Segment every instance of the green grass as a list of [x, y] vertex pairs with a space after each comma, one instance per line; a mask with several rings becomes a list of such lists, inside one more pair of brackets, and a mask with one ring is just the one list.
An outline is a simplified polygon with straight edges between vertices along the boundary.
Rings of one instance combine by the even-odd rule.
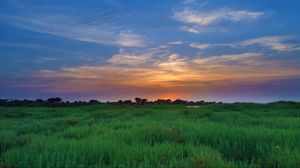
[[200, 167], [198, 168], [214, 167], [298, 167], [300, 163], [300, 103], [288, 103], [281, 102], [263, 105], [259, 104], [244, 103], [228, 104], [206, 105], [196, 108], [188, 108], [182, 105], [134, 105], [130, 106], [106, 105], [96, 105], [73, 107], [0, 107], [0, 167], [6, 168], [41, 167], [39, 168], [66, 167], [98, 168], [107, 167], [128, 167], [132, 168], [139, 167], [151, 168], [158, 167], [183, 168]]

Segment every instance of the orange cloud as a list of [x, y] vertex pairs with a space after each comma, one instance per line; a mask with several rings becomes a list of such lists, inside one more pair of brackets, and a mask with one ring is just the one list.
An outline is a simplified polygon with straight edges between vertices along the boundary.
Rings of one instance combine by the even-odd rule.
[[[201, 57], [191, 58], [182, 57], [176, 54], [171, 54], [165, 57], [160, 58], [152, 55], [124, 55], [120, 54], [114, 56], [107, 61], [107, 64], [96, 66], [65, 67], [58, 71], [48, 70], [43, 70], [37, 73], [35, 77], [50, 79], [56, 79], [58, 82], [49, 89], [57, 91], [70, 92], [104, 91], [110, 88], [141, 88], [150, 90], [160, 88], [165, 91], [164, 94], [173, 93], [177, 90], [182, 90], [186, 88], [202, 87], [208, 83], [233, 83], [239, 81], [245, 81], [254, 82], [263, 81], [267, 79], [286, 78], [300, 75], [299, 69], [286, 67], [286, 62], [272, 60], [265, 60], [261, 59], [261, 54], [257, 53], [243, 53], [239, 54], [214, 56], [206, 58]], [[161, 96], [164, 97], [174, 97], [172, 96]]]

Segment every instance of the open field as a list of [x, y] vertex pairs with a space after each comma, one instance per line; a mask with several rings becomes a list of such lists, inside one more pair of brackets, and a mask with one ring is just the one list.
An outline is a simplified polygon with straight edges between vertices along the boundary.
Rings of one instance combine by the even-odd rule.
[[246, 103], [202, 105], [197, 108], [189, 108], [183, 105], [96, 105], [68, 107], [0, 107], [0, 167], [10, 168], [27, 167], [106, 167], [170, 167], [175, 168], [194, 167], [300, 167], [300, 103], [277, 102], [263, 105]]

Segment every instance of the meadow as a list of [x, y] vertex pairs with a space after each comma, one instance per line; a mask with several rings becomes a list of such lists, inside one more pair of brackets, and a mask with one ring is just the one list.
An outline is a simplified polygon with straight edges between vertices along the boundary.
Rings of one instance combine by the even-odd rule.
[[249, 103], [217, 104], [204, 105], [197, 107], [189, 107], [185, 105], [117, 105], [101, 104], [71, 107], [0, 107], [0, 168], [45, 168], [60, 167], [72, 168], [76, 167], [89, 168], [122, 167], [127, 168], [158, 168], [163, 167], [170, 168], [247, 167], [300, 167], [300, 103], [286, 102], [276, 102], [278, 103], [260, 104]]

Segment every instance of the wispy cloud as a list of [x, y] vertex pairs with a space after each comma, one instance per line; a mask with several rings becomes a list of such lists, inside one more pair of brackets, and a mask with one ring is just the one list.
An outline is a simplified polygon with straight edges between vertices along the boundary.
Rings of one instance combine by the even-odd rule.
[[[289, 63], [276, 60], [264, 60], [261, 53], [243, 53], [223, 55], [218, 55], [207, 57], [196, 57], [192, 58], [181, 56], [177, 54], [167, 54], [162, 57], [154, 54], [134, 55], [129, 55], [124, 52], [114, 56], [108, 60], [104, 65], [87, 65], [75, 67], [64, 67], [60, 70], [42, 70], [37, 73], [35, 77], [44, 78], [62, 82], [52, 89], [77, 91], [84, 90], [97, 90], [97, 88], [108, 87], [111, 85], [122, 87], [143, 87], [147, 88], [160, 87], [175, 87], [182, 86], [186, 88], [199, 85], [202, 83], [217, 81], [257, 81], [276, 78], [286, 78], [300, 75], [299, 68], [285, 66]], [[69, 88], [60, 89], [67, 84]], [[91, 87], [91, 83], [96, 84]], [[157, 48], [152, 50], [158, 50]]]
[[262, 46], [268, 48], [272, 50], [279, 51], [291, 51], [300, 50], [300, 45], [297, 45], [286, 42], [290, 40], [294, 37], [290, 36], [266, 36], [264, 37], [257, 38], [246, 40], [240, 43], [240, 45], [244, 46], [257, 45]]
[[138, 47], [145, 46], [146, 44], [146, 42], [145, 37], [140, 35], [134, 34], [130, 32], [125, 32], [127, 33], [121, 32], [119, 35], [116, 43], [120, 45], [120, 46], [129, 47]]
[[87, 14], [83, 16], [75, 16], [62, 13], [58, 13], [36, 14], [21, 16], [4, 16], [3, 18], [8, 22], [22, 28], [27, 29], [38, 32], [50, 34], [80, 41], [102, 44], [122, 46], [125, 47], [139, 47], [143, 46], [147, 44], [146, 37], [142, 35], [136, 33], [132, 30], [123, 25], [121, 19], [124, 12], [117, 11], [115, 12], [111, 11], [107, 12]]
[[160, 61], [156, 62], [155, 66], [162, 70], [169, 72], [182, 72], [186, 71], [188, 64], [186, 60], [186, 58], [181, 58], [179, 55], [175, 54], [171, 54], [173, 55], [169, 55], [167, 60], [165, 61]]
[[204, 26], [213, 25], [222, 22], [228, 21], [235, 22], [249, 20], [253, 20], [258, 18], [263, 15], [263, 12], [253, 12], [245, 10], [239, 10], [223, 9], [214, 11], [204, 12], [197, 11], [188, 9], [184, 9], [183, 11], [176, 11], [174, 17], [178, 20], [185, 23], [194, 24]]
[[179, 11], [175, 11], [174, 14], [174, 18], [179, 21], [187, 25], [185, 25], [181, 27], [183, 29], [190, 32], [197, 33], [210, 31], [214, 31], [210, 29], [217, 28], [213, 30], [222, 30], [222, 28], [215, 27], [215, 26], [228, 22], [234, 23], [235, 22], [239, 22], [252, 21], [257, 19], [263, 16], [265, 14], [262, 12], [251, 11], [245, 10], [221, 9], [210, 11], [204, 11], [194, 10], [189, 8], [185, 8], [185, 9]]
[[60, 61], [62, 59], [55, 57], [42, 57], [40, 58], [35, 60], [34, 62], [37, 63], [43, 63], [56, 61]]
[[182, 3], [185, 4], [189, 4], [195, 2], [197, 0], [182, 0]]
[[231, 64], [228, 66], [233, 65], [237, 65], [244, 64], [249, 65], [250, 61], [255, 61], [253, 62], [257, 63], [257, 58], [263, 54], [258, 53], [254, 53], [248, 52], [250, 53], [233, 54], [214, 56], [213, 56], [206, 58], [197, 58], [192, 61], [203, 66], [215, 66], [226, 65]]
[[204, 50], [202, 49], [207, 49], [212, 48], [218, 46], [216, 44], [204, 43], [192, 43], [191, 42], [190, 47], [199, 49]]
[[123, 53], [125, 54], [119, 54], [112, 56], [109, 60], [108, 58], [107, 62], [113, 65], [118, 65], [135, 66], [141, 66], [143, 64], [148, 63], [152, 56], [151, 54], [133, 55], [135, 54], [127, 54]]
[[175, 41], [172, 41], [167, 44], [171, 45], [176, 45], [183, 44], [183, 42], [179, 40]]
[[260, 37], [241, 41], [237, 42], [227, 43], [190, 43], [190, 47], [195, 48], [202, 50], [218, 47], [228, 47], [237, 48], [241, 47], [258, 46], [264, 47], [269, 49], [272, 50], [280, 52], [288, 52], [300, 50], [300, 44], [294, 44], [289, 41], [295, 38], [294, 36], [262, 36], [264, 37]]
[[147, 48], [143, 50], [132, 50], [120, 49], [118, 54], [114, 55], [106, 61], [109, 64], [116, 66], [131, 66], [136, 67], [143, 66], [147, 66], [150, 64], [154, 64], [157, 60], [161, 60], [167, 57], [171, 54], [170, 53], [168, 46], [158, 46], [160, 47], [148, 48]]

